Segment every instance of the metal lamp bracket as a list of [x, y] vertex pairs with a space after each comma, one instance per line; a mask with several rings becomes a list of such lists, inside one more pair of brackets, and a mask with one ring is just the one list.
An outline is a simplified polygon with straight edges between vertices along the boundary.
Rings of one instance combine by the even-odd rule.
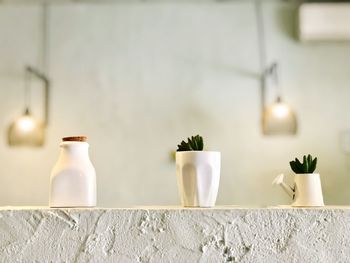
[[44, 115], [44, 119], [43, 121], [45, 125], [46, 126], [47, 126], [49, 118], [49, 92], [50, 82], [46, 75], [35, 68], [31, 66], [26, 66], [25, 71], [26, 69], [26, 74], [31, 75], [42, 81], [44, 90], [44, 107], [43, 111]]

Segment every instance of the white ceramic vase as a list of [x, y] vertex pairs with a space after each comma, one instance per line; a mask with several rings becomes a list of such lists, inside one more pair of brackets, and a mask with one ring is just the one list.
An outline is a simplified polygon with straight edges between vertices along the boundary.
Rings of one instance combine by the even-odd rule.
[[220, 152], [208, 151], [184, 151], [182, 152], [176, 152], [176, 170], [178, 186], [182, 205], [186, 207], [211, 207], [215, 206], [219, 186], [220, 176], [221, 156]]
[[92, 207], [96, 206], [96, 177], [95, 170], [90, 160], [88, 152], [89, 144], [83, 141], [64, 141], [60, 144], [61, 150], [59, 158], [52, 171], [50, 179], [50, 190], [49, 207]]
[[294, 207], [311, 207], [324, 206], [324, 204], [321, 184], [320, 175], [316, 173], [310, 174], [294, 174], [294, 186], [292, 187], [283, 182], [284, 175], [282, 174], [276, 177], [273, 183], [281, 186], [292, 198], [293, 202], [291, 205]]

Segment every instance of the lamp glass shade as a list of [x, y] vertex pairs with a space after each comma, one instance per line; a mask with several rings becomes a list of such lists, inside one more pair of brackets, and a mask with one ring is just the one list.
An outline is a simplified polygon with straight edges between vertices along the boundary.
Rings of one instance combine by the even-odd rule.
[[263, 132], [266, 135], [295, 135], [297, 132], [297, 121], [296, 116], [290, 106], [283, 102], [278, 99], [276, 102], [269, 106], [265, 108], [262, 116]]
[[10, 126], [8, 132], [8, 144], [11, 146], [36, 146], [38, 147], [43, 145], [44, 143], [45, 125], [41, 122], [36, 119], [28, 113], [24, 114], [15, 120], [13, 122]]

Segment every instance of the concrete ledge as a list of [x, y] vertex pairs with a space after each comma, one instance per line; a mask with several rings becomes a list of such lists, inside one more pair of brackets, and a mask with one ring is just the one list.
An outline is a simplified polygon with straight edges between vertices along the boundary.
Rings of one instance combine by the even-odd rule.
[[6, 262], [202, 262], [348, 262], [350, 255], [350, 208], [344, 207], [309, 209], [274, 208], [249, 208], [220, 207], [213, 209], [153, 208], [118, 209], [62, 209], [30, 208], [0, 208], [0, 262]]

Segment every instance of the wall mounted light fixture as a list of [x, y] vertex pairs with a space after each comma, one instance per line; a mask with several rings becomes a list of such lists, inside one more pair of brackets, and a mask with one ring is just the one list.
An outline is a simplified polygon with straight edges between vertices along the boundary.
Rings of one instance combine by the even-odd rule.
[[271, 104], [267, 106], [263, 104], [262, 115], [262, 130], [265, 135], [292, 135], [296, 134], [297, 130], [297, 121], [296, 116], [294, 112], [289, 105], [285, 103], [282, 99], [280, 91], [280, 87], [278, 81], [278, 77], [277, 64], [273, 63], [267, 70], [268, 71], [264, 73], [265, 77], [265, 84], [267, 82], [266, 78], [271, 77], [273, 81], [274, 85], [276, 89], [276, 97], [275, 101]]
[[[41, 59], [41, 71], [34, 67], [30, 66], [25, 67], [25, 109], [23, 115], [14, 120], [11, 124], [8, 131], [8, 144], [11, 146], [43, 146], [45, 139], [45, 129], [48, 123], [49, 109], [49, 89], [50, 83], [48, 77], [43, 73], [47, 71], [46, 50], [47, 52], [47, 29], [48, 13], [47, 6], [44, 2], [42, 6], [42, 19], [39, 30], [41, 30], [42, 43], [39, 48], [39, 52]], [[33, 77], [41, 81], [44, 89], [43, 118], [42, 120], [35, 118], [32, 114], [30, 110], [29, 100], [31, 91], [30, 87], [31, 81]]]
[[[23, 115], [14, 120], [11, 124], [8, 131], [8, 144], [11, 146], [41, 146], [44, 144], [45, 136], [45, 129], [48, 123], [49, 96], [49, 81], [47, 77], [42, 73], [38, 70], [32, 67], [28, 66], [25, 69], [25, 85], [26, 102], [25, 109]], [[35, 118], [31, 113], [29, 104], [30, 88], [30, 84], [31, 76], [35, 77], [42, 81], [44, 86], [44, 118], [42, 121]]]
[[[261, 73], [260, 77], [261, 97], [261, 111], [262, 131], [264, 135], [295, 135], [297, 132], [297, 119], [295, 114], [291, 107], [282, 100], [280, 85], [278, 79], [278, 64], [275, 62], [267, 66], [266, 59], [265, 33], [264, 30], [264, 22], [262, 13], [261, 0], [255, 0], [257, 23], [260, 66]], [[270, 78], [277, 93], [275, 101], [270, 105], [266, 106], [266, 88], [270, 85], [268, 85]]]

